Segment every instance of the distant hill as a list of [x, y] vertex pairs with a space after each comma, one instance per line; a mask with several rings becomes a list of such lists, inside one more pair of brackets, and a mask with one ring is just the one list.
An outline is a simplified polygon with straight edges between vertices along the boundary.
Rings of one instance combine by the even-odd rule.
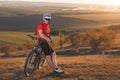
[[[20, 16], [20, 17], [18, 16], [14, 17], [16, 16], [12, 17], [0, 17], [0, 30], [3, 31], [30, 31], [35, 30], [35, 29], [39, 23], [40, 22], [42, 21], [42, 15], [31, 15], [29, 16]], [[56, 29], [65, 29], [63, 28], [68, 27], [69, 30], [69, 27], [74, 27], [85, 24], [90, 24], [95, 23], [95, 21], [87, 20], [72, 18], [57, 16], [53, 15], [53, 17], [51, 21], [51, 28]]]
[[[57, 3], [51, 3], [37, 2], [33, 2], [11, 1], [0, 1], [0, 31], [34, 31], [37, 26], [42, 20], [42, 14], [46, 12], [47, 12], [51, 13], [53, 17], [51, 21], [51, 25], [53, 29], [52, 30], [68, 29], [67, 30], [71, 27], [73, 28], [76, 27], [78, 31], [81, 28], [79, 27], [84, 27], [84, 25], [96, 24], [100, 22], [98, 22], [93, 20], [83, 19], [71, 17], [64, 17], [59, 15], [72, 15], [89, 14], [95, 14], [106, 13], [110, 13], [106, 9], [109, 9], [107, 6], [99, 5], [79, 4], [75, 4]], [[105, 9], [106, 10], [103, 10], [101, 9]], [[77, 28], [78, 27], [80, 28]]]
[[120, 31], [120, 25], [114, 25], [107, 27], [112, 30], [119, 31]]

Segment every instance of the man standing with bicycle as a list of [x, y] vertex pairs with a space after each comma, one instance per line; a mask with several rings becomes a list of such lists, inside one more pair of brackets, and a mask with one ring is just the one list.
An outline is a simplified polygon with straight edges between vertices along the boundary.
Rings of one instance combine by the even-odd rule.
[[[63, 71], [58, 68], [56, 60], [56, 53], [51, 47], [48, 43], [51, 43], [52, 41], [51, 37], [50, 36], [50, 27], [49, 23], [51, 19], [51, 14], [46, 13], [44, 14], [43, 15], [43, 21], [38, 25], [37, 30], [37, 37], [41, 39], [38, 41], [43, 43], [41, 43], [41, 47], [43, 51], [46, 56], [46, 60], [49, 65], [53, 70], [55, 73], [63, 73]], [[43, 41], [46, 40], [45, 42]]]

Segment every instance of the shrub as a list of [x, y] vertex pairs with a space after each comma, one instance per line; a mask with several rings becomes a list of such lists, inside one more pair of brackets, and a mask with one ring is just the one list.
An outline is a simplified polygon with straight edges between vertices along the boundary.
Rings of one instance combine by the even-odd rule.
[[4, 54], [7, 55], [11, 55], [9, 53], [13, 51], [14, 49], [14, 48], [10, 46], [12, 45], [7, 45], [9, 44], [5, 45], [0, 48], [0, 52], [6, 53]]
[[34, 46], [33, 41], [30, 41], [28, 39], [24, 45], [28, 50], [33, 48]]
[[81, 35], [80, 32], [72, 32], [72, 34], [71, 32], [67, 38], [67, 41], [71, 43], [73, 47], [74, 46], [76, 50], [76, 51], [80, 52], [79, 51], [81, 39]]
[[112, 43], [116, 35], [114, 31], [107, 29], [102, 29], [100, 30], [96, 30], [88, 31], [86, 32], [84, 38], [83, 36], [83, 41], [84, 43], [88, 43], [91, 47], [93, 51], [97, 53], [98, 51], [103, 50], [101, 51], [108, 49], [112, 46]]
[[64, 43], [65, 37], [63, 33], [61, 32], [59, 32], [59, 42], [60, 50], [62, 48]]
[[18, 51], [27, 51], [27, 47], [23, 45], [20, 45], [17, 47]]

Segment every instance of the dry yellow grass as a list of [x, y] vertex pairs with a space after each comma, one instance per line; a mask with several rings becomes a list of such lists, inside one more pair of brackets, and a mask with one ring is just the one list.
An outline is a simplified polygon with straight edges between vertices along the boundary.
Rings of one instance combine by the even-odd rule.
[[48, 65], [46, 63], [42, 69], [38, 70], [30, 77], [25, 77], [23, 73], [23, 69], [25, 58], [26, 57], [18, 58], [5, 58], [0, 59], [0, 80], [119, 80], [120, 78], [120, 56], [116, 56], [104, 55], [106, 56], [100, 55], [87, 55], [83, 56], [68, 56], [70, 57], [64, 56], [57, 56], [57, 59], [59, 67], [65, 71], [65, 73], [61, 75], [56, 75], [52, 73], [52, 71]]

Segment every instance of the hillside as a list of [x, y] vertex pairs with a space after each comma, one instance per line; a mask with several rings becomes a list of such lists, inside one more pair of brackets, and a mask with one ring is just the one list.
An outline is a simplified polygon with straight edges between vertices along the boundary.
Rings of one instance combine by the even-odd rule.
[[29, 37], [26, 36], [29, 34], [34, 34], [32, 33], [26, 32], [28, 33], [24, 32], [17, 32], [5, 31], [1, 31], [0, 34], [0, 46], [7, 45], [5, 44], [10, 44], [11, 46], [11, 47], [20, 45], [25, 43], [27, 41], [25, 40], [30, 40]]
[[51, 68], [46, 64], [39, 70], [37, 70], [34, 74], [29, 77], [25, 77], [23, 70], [26, 57], [14, 58], [4, 58], [0, 59], [0, 80], [119, 80], [120, 78], [120, 62], [119, 64], [120, 59], [119, 56], [112, 56], [108, 55], [106, 56], [100, 55], [102, 56], [96, 55], [87, 55], [83, 56], [57, 56], [58, 66], [66, 72], [62, 75], [57, 75], [53, 74]]
[[[113, 7], [101, 5], [89, 4], [80, 4], [52, 3], [36, 2], [14, 1], [6, 1], [2, 0], [1, 2], [0, 0], [0, 51], [1, 49], [0, 56], [0, 80], [120, 80], [120, 25], [120, 7]], [[57, 63], [60, 69], [64, 70], [64, 74], [60, 75], [53, 73], [53, 71], [48, 65], [45, 61], [45, 63], [41, 69], [35, 71], [30, 77], [26, 77], [24, 74], [24, 66], [26, 58], [31, 50], [30, 49], [32, 46], [33, 41], [26, 35], [34, 35], [37, 26], [42, 20], [42, 14], [47, 12], [52, 14], [52, 19], [50, 23], [51, 27], [52, 44], [49, 44], [55, 49], [57, 56], [56, 54]], [[117, 32], [116, 33], [115, 35], [114, 32], [104, 29], [100, 30], [102, 31], [97, 30], [106, 27]], [[112, 39], [108, 39], [111, 38], [115, 38], [114, 42], [113, 40], [113, 45], [109, 45], [110, 44]], [[100, 44], [95, 50], [93, 48], [95, 43], [95, 47], [96, 46]], [[33, 65], [35, 60], [32, 60]], [[109, 36], [110, 33], [113, 36]], [[107, 46], [106, 44], [107, 42], [108, 44]], [[86, 33], [84, 32], [89, 31]], [[110, 46], [110, 48], [106, 48], [109, 47]], [[96, 31], [93, 30], [95, 29]]]

